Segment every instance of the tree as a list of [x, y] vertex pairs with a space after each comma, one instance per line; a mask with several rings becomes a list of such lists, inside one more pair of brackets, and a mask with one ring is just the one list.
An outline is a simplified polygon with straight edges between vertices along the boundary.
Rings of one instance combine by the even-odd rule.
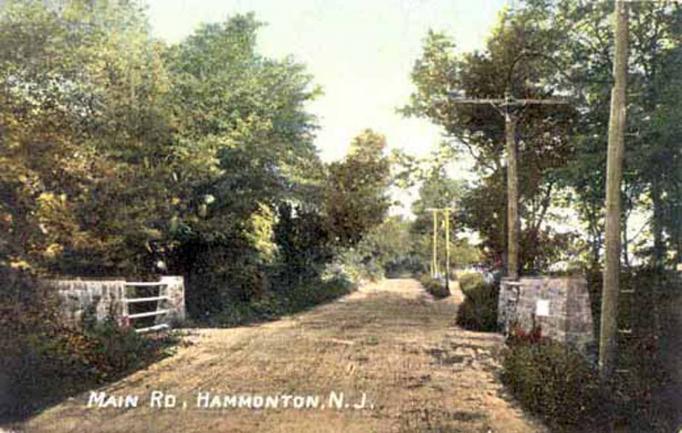
[[274, 268], [285, 268], [278, 274], [286, 276], [305, 267], [291, 256], [310, 244], [298, 231], [315, 226], [320, 207], [299, 205], [316, 202], [324, 172], [313, 142], [315, 119], [304, 107], [320, 93], [303, 67], [289, 58], [277, 60], [262, 56], [257, 50], [257, 33], [261, 25], [252, 14], [234, 16], [221, 23], [201, 25], [192, 35], [168, 50], [165, 58], [173, 86], [169, 94], [173, 130], [170, 157], [174, 167], [172, 188], [176, 199], [168, 255], [172, 269], [188, 275], [189, 295], [196, 308], [194, 314], [218, 312], [235, 302], [246, 302], [263, 296], [275, 284], [270, 280], [278, 275]]
[[[651, 224], [654, 248], [640, 248], [639, 254], [661, 264], [666, 248], [664, 231], [675, 233], [663, 221], [676, 200], [662, 200], [660, 196], [675, 197], [675, 178], [680, 169], [679, 146], [667, 139], [671, 126], [679, 123], [667, 115], [665, 123], [655, 113], [680, 112], [673, 107], [680, 105], [679, 99], [674, 97], [679, 86], [679, 74], [672, 72], [679, 70], [680, 26], [682, 22], [682, 9], [673, 2], [640, 2], [631, 4], [629, 76], [629, 112], [627, 124], [628, 147], [624, 153], [622, 225], [625, 256], [628, 243], [646, 244], [642, 240], [628, 239], [626, 235], [628, 217], [634, 206], [649, 207], [652, 213]], [[570, 187], [577, 195], [573, 201], [587, 225], [593, 269], [599, 266], [603, 244], [603, 204], [606, 181], [606, 133], [609, 116], [609, 86], [611, 79], [614, 38], [610, 20], [612, 9], [609, 3], [572, 1], [561, 3], [554, 26], [563, 26], [566, 38], [564, 54], [572, 76], [572, 83], [566, 83], [578, 97], [580, 116], [574, 132], [575, 154], [559, 178], [562, 186]]]
[[[305, 110], [304, 105], [319, 94], [302, 66], [289, 59], [281, 61], [265, 58], [256, 52], [256, 35], [260, 24], [253, 15], [238, 15], [223, 23], [203, 25], [192, 35], [169, 51], [167, 60], [174, 85], [170, 97], [173, 108], [174, 138], [174, 155], [181, 169], [178, 173], [179, 224], [199, 236], [211, 237], [211, 230], [223, 231], [227, 225], [236, 228], [263, 204], [272, 207], [284, 199], [299, 199], [306, 185], [321, 179], [321, 165], [312, 142], [316, 119]], [[212, 197], [206, 219], [197, 219], [207, 196]]]
[[[535, 260], [524, 253], [523, 241], [548, 228], [543, 220], [551, 215], [546, 205], [559, 204], [576, 210], [586, 229], [585, 251], [589, 256], [589, 266], [596, 270], [601, 264], [604, 240], [604, 203], [606, 179], [606, 133], [609, 116], [609, 86], [611, 82], [613, 34], [610, 24], [612, 9], [608, 2], [526, 0], [515, 9], [506, 12], [484, 51], [458, 55], [453, 52], [454, 44], [441, 34], [431, 33], [426, 38], [423, 55], [415, 64], [412, 78], [417, 88], [405, 113], [427, 117], [444, 128], [457, 148], [472, 152], [480, 178], [481, 198], [486, 190], [500, 202], [507, 199], [498, 187], [503, 175], [502, 125], [492, 107], [451, 104], [452, 95], [464, 95], [468, 98], [486, 98], [499, 96], [504, 88], [502, 81], [511, 60], [523, 51], [543, 53], [535, 58], [529, 58], [514, 75], [513, 95], [544, 97], [561, 94], [572, 102], [565, 112], [540, 110], [537, 116], [528, 111], [523, 115], [527, 123], [517, 130], [520, 166], [521, 272], [533, 271]], [[675, 2], [638, 2], [632, 5], [630, 75], [630, 113], [628, 117], [627, 135], [631, 144], [624, 154], [622, 226], [621, 235], [624, 243], [637, 247], [636, 254], [660, 265], [675, 257], [670, 251], [678, 248], [679, 230], [671, 218], [679, 213], [680, 148], [674, 140], [680, 111], [679, 80], [682, 7]], [[627, 235], [628, 218], [637, 207], [650, 209], [653, 246], [649, 248], [646, 229], [638, 238], [630, 239]], [[490, 222], [482, 237], [484, 242], [498, 239], [490, 255], [503, 257], [497, 251], [506, 248], [500, 234], [489, 235], [491, 229], [506, 230], [506, 221]], [[487, 214], [472, 219], [472, 229], [482, 230], [477, 223], [492, 219], [491, 215], [501, 215], [502, 210], [488, 207]], [[559, 191], [568, 198], [564, 204], [551, 198]]]
[[[505, 142], [519, 142], [519, 188], [520, 194], [519, 213], [523, 222], [521, 239], [527, 236], [527, 232], [537, 233], [545, 218], [550, 201], [539, 197], [551, 196], [551, 192], [557, 185], [552, 173], [564, 164], [572, 151], [568, 137], [576, 114], [570, 107], [529, 106], [524, 109], [512, 137], [505, 141], [505, 129], [495, 108], [485, 104], [458, 104], [452, 95], [460, 95], [468, 98], [497, 98], [509, 93], [521, 98], [544, 99], [562, 90], [562, 84], [557, 78], [559, 66], [553, 59], [560, 48], [560, 34], [553, 28], [540, 24], [550, 13], [540, 8], [529, 8], [516, 13], [507, 12], [494, 32], [484, 52], [476, 52], [458, 56], [453, 53], [454, 44], [441, 34], [430, 32], [425, 40], [423, 55], [415, 64], [412, 76], [416, 89], [404, 113], [428, 118], [445, 129], [453, 146], [469, 152], [476, 162], [476, 167], [481, 179], [477, 187], [488, 190], [507, 174], [503, 162], [505, 154]], [[503, 220], [493, 226], [496, 231], [503, 231], [501, 236], [483, 231], [479, 220], [471, 218], [472, 227], [491, 239], [506, 238], [507, 224]], [[544, 52], [543, 56], [533, 56], [520, 62], [517, 54], [522, 52]], [[527, 272], [534, 261], [531, 256], [521, 267]], [[505, 241], [494, 242], [496, 249], [509, 249]], [[491, 215], [505, 215], [505, 209], [492, 211]], [[496, 204], [499, 208], [508, 200], [503, 196]], [[534, 204], [539, 204], [542, 209], [534, 210]], [[504, 257], [496, 250], [491, 254]]]
[[370, 278], [394, 277], [415, 271], [419, 264], [414, 252], [409, 229], [411, 223], [399, 216], [388, 216], [382, 223], [370, 229], [358, 244], [352, 248], [352, 257], [356, 259], [358, 265], [364, 269], [364, 273]]
[[390, 200], [387, 193], [390, 182], [390, 163], [384, 152], [386, 145], [384, 136], [371, 130], [367, 129], [353, 139], [347, 155], [342, 161], [329, 163], [327, 179], [324, 186], [324, 211], [327, 217], [331, 233], [338, 245], [346, 247], [354, 245], [362, 239], [363, 235], [383, 221], [390, 205]]
[[[0, 173], [0, 226], [0, 259], [3, 265], [30, 267], [40, 272], [92, 275], [152, 276], [160, 271], [153, 265], [162, 258], [169, 271], [187, 276], [190, 308], [195, 313], [222, 306], [231, 298], [246, 300], [262, 295], [268, 287], [268, 270], [279, 258], [275, 237], [279, 207], [284, 203], [318, 203], [325, 172], [313, 143], [315, 119], [304, 106], [319, 93], [303, 66], [289, 59], [275, 60], [264, 57], [255, 50], [259, 24], [252, 15], [234, 16], [223, 23], [204, 25], [183, 42], [169, 48], [151, 38], [144, 10], [137, 2], [71, 0], [57, 4], [35, 1], [9, 3], [0, 14], [0, 68], [3, 72], [0, 81], [0, 160], [7, 169]], [[321, 206], [310, 206], [310, 212], [320, 214]]]
[[[465, 213], [461, 210], [463, 197], [469, 192], [465, 181], [451, 178], [446, 169], [452, 154], [442, 149], [444, 155], [435, 154], [431, 160], [424, 161], [428, 167], [416, 175], [415, 181], [420, 183], [418, 197], [412, 205], [412, 212], [416, 216], [410, 227], [410, 231], [413, 253], [420, 261], [422, 269], [427, 269], [432, 260], [432, 254], [434, 234], [432, 213], [428, 209], [454, 209], [449, 215], [449, 233], [451, 252], [449, 266], [452, 270], [481, 262], [478, 248], [469, 244], [466, 238], [457, 238], [457, 233], [462, 231], [462, 222]], [[443, 246], [445, 241], [445, 230], [444, 212], [439, 212], [436, 238], [439, 245]], [[439, 257], [443, 260], [445, 255], [441, 251]], [[440, 156], [447, 156], [446, 160]]]
[[154, 102], [163, 97], [167, 85], [161, 60], [162, 47], [150, 38], [145, 16], [137, 2], [93, 2], [73, 0], [56, 7], [39, 1], [10, 2], [3, 8], [0, 20], [0, 67], [2, 71], [0, 120], [2, 127], [0, 158], [6, 168], [0, 178], [3, 199], [0, 209], [8, 226], [7, 235], [15, 239], [3, 244], [12, 246], [8, 262], [23, 263], [42, 272], [132, 274], [149, 272], [149, 244], [160, 236], [159, 229], [166, 213], [166, 189], [163, 185], [166, 167], [162, 150], [168, 134], [161, 107]]

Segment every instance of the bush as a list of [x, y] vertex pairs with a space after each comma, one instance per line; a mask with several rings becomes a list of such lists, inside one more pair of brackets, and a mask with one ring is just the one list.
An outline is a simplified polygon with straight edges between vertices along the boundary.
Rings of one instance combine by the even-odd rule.
[[499, 288], [496, 284], [489, 284], [485, 282], [482, 275], [473, 273], [471, 274], [465, 274], [459, 279], [462, 292], [464, 293], [465, 299], [459, 307], [457, 314], [456, 323], [460, 326], [466, 329], [478, 331], [492, 332], [498, 330], [497, 319], [497, 315]]
[[384, 269], [379, 259], [361, 248], [345, 248], [339, 252], [332, 262], [327, 268], [340, 269], [345, 278], [352, 282], [357, 283], [363, 280], [374, 281], [381, 280], [384, 276]]
[[67, 326], [62, 323], [59, 311], [59, 302], [54, 292], [26, 273], [0, 267], [0, 280], [2, 284], [0, 296], [0, 325], [3, 331], [0, 335], [0, 402], [0, 419], [14, 419], [23, 417], [45, 405], [98, 384], [106, 382], [159, 359], [167, 354], [166, 349], [177, 341], [173, 336], [152, 339], [138, 335], [132, 330], [119, 328], [114, 321], [95, 325], [87, 329], [79, 329]]
[[[615, 386], [623, 398], [619, 412], [633, 431], [660, 432], [674, 431], [679, 423], [681, 410], [679, 402], [682, 397], [679, 385], [682, 376], [675, 367], [675, 360], [682, 356], [678, 345], [680, 328], [679, 307], [682, 303], [682, 279], [679, 273], [662, 269], [642, 267], [629, 269], [620, 274], [621, 290], [635, 290], [619, 295], [618, 316], [619, 327], [633, 329], [627, 339], [620, 340], [617, 360], [618, 368], [627, 370], [629, 374], [617, 376]], [[603, 281], [601, 272], [592, 272], [587, 275], [591, 299], [595, 333], [598, 337], [600, 318], [601, 292]]]
[[610, 425], [613, 407], [608, 388], [600, 382], [597, 371], [582, 355], [566, 346], [546, 339], [540, 339], [537, 343], [531, 339], [517, 339], [511, 343], [504, 355], [502, 380], [522, 406], [530, 412], [545, 418], [553, 431], [572, 432], [606, 431], [605, 426]]
[[221, 313], [211, 316], [208, 325], [227, 327], [279, 319], [282, 316], [296, 313], [313, 307], [320, 304], [331, 301], [349, 293], [355, 288], [355, 284], [349, 281], [342, 276], [335, 276], [323, 281], [321, 280], [308, 281], [294, 287], [290, 287], [283, 291], [269, 293], [259, 299], [248, 302], [238, 302], [225, 307]]
[[477, 272], [468, 272], [462, 274], [458, 276], [458, 280], [460, 288], [465, 295], [469, 291], [477, 288], [486, 283], [482, 274]]
[[420, 283], [424, 286], [425, 290], [437, 299], [441, 299], [447, 297], [451, 294], [449, 290], [445, 285], [442, 280], [433, 278], [427, 274], [423, 274], [419, 277]]

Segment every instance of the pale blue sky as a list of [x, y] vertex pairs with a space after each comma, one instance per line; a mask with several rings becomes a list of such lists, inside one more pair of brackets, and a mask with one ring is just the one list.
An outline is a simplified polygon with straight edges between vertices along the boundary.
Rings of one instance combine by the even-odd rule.
[[412, 89], [409, 76], [413, 64], [420, 53], [422, 41], [429, 28], [444, 31], [452, 36], [460, 49], [465, 51], [481, 47], [505, 0], [472, 1], [457, 0], [165, 0], [148, 0], [150, 17], [154, 35], [170, 42], [177, 42], [192, 32], [200, 22], [220, 21], [233, 14], [253, 11], [259, 20], [268, 24], [259, 33], [259, 47], [264, 55], [279, 58], [289, 55], [305, 64], [325, 93], [309, 109], [319, 117], [320, 128], [316, 142], [325, 161], [342, 158], [353, 136], [368, 127], [385, 134], [390, 148], [400, 148], [414, 154], [426, 154], [439, 140], [440, 131], [425, 120], [404, 118], [395, 112], [396, 108], [405, 104]]

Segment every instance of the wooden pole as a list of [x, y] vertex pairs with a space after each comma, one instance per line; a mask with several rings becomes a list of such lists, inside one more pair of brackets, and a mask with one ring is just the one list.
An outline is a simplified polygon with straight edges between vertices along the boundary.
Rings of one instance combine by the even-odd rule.
[[613, 72], [614, 82], [612, 90], [609, 129], [608, 134], [605, 235], [605, 263], [602, 294], [599, 354], [599, 367], [602, 378], [609, 379], [614, 371], [616, 358], [617, 344], [617, 309], [619, 289], [620, 265], [620, 247], [621, 188], [626, 114], [626, 89], [628, 50], [628, 13], [626, 1], [618, 0], [615, 5], [615, 47]]
[[[558, 99], [539, 99], [527, 98], [521, 99], [513, 98], [510, 93], [506, 91], [504, 99], [488, 98], [479, 99], [461, 98], [456, 98], [451, 101], [456, 104], [468, 104], [491, 105], [497, 109], [505, 118], [505, 136], [507, 156], [507, 192], [508, 196], [507, 211], [507, 223], [508, 227], [507, 242], [507, 277], [517, 281], [519, 269], [518, 263], [520, 223], [518, 215], [518, 184], [518, 150], [515, 136], [518, 118], [514, 113], [514, 109], [532, 105], [563, 105], [569, 102]], [[525, 54], [521, 53], [517, 59], [521, 58]], [[512, 68], [508, 73], [511, 78]]]
[[432, 266], [433, 272], [432, 277], [436, 278], [438, 274], [437, 253], [437, 210], [433, 210], [433, 253]]
[[446, 288], [450, 289], [449, 288], [450, 264], [450, 252], [449, 219], [449, 208], [444, 209], [445, 237], [446, 259], [445, 269], [446, 281]]
[[507, 205], [508, 209], [507, 216], [508, 235], [507, 248], [508, 255], [507, 266], [507, 277], [513, 280], [518, 280], [519, 229], [520, 223], [518, 215], [518, 162], [516, 136], [516, 118], [507, 110], [505, 117], [505, 128], [507, 159], [507, 192], [508, 196]]

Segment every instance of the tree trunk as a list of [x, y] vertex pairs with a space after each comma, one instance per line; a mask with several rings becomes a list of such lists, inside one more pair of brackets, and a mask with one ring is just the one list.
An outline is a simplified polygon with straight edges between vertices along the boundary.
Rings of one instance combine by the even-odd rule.
[[615, 367], [617, 343], [617, 309], [619, 289], [620, 263], [620, 252], [621, 188], [624, 145], [624, 135], [626, 115], [626, 92], [628, 28], [628, 13], [625, 1], [620, 0], [615, 3], [615, 47], [613, 75], [615, 80], [612, 91], [608, 140], [607, 163], [605, 238], [605, 262], [601, 312], [601, 323], [599, 363], [600, 373], [603, 379], [610, 379]]
[[507, 174], [508, 208], [507, 217], [508, 237], [507, 248], [508, 252], [507, 265], [507, 277], [513, 280], [518, 279], [518, 261], [519, 239], [518, 197], [517, 147], [515, 135], [516, 135], [516, 118], [508, 112], [505, 117], [505, 127], [507, 158]]

